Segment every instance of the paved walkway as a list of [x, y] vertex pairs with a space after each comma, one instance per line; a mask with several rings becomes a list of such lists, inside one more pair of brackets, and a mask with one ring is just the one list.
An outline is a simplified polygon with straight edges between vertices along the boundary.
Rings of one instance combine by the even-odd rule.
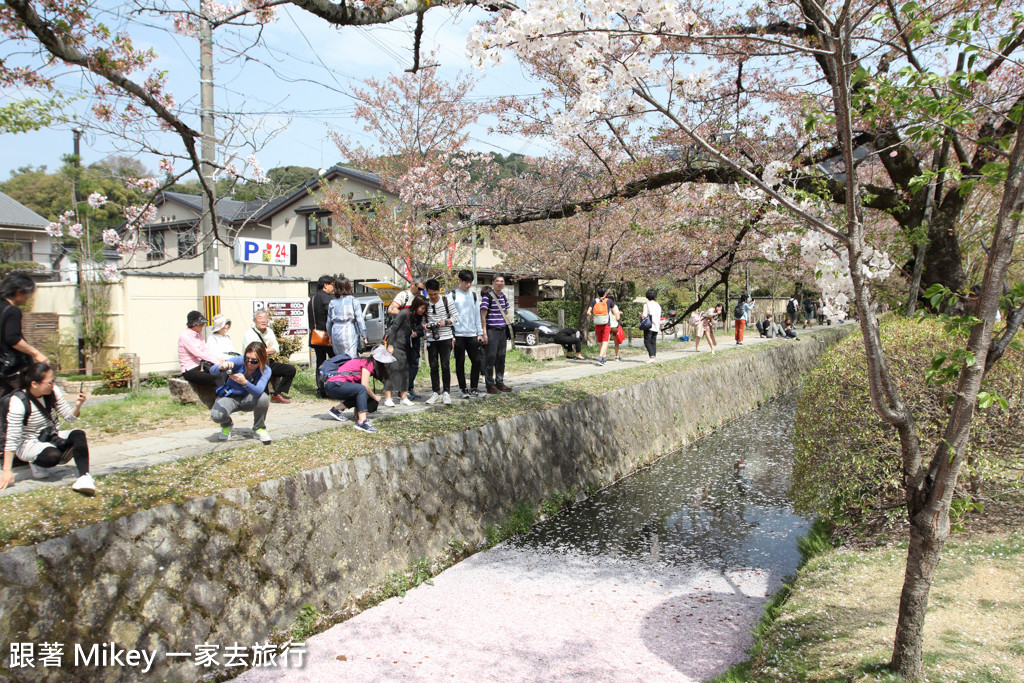
[[[239, 414], [231, 441], [221, 443], [217, 437], [219, 431], [215, 425], [150, 436], [143, 434], [126, 442], [90, 446], [91, 472], [95, 477], [129, 471], [177, 459], [253, 445], [255, 439], [245, 414]], [[268, 427], [275, 440], [304, 435], [328, 429], [351, 428], [351, 422], [339, 422], [328, 416], [327, 409], [335, 403], [325, 400], [316, 404], [296, 403], [288, 405], [273, 404], [268, 415]], [[509, 379], [515, 390], [525, 390], [569, 380], [631, 368], [644, 363], [646, 358], [641, 356], [608, 363], [602, 367], [591, 361], [574, 361], [572, 365], [520, 375]], [[73, 463], [68, 466], [52, 468], [48, 479], [34, 480], [28, 467], [15, 468], [16, 485], [0, 492], [0, 496], [53, 486], [68, 485], [77, 477]], [[691, 342], [678, 342], [678, 348], [658, 349], [657, 363], [696, 356]], [[444, 406], [419, 403], [415, 406], [390, 409], [382, 408], [378, 415], [383, 417], [427, 410], [443, 410]], [[811, 341], [807, 339], [796, 342], [763, 339], [754, 334], [746, 333], [744, 345], [802, 343]], [[719, 352], [727, 353], [736, 347], [732, 334], [719, 331], [716, 335], [719, 341]], [[701, 354], [711, 353], [702, 342]], [[453, 396], [453, 405], [464, 401]], [[423, 364], [419, 373], [429, 372]]]

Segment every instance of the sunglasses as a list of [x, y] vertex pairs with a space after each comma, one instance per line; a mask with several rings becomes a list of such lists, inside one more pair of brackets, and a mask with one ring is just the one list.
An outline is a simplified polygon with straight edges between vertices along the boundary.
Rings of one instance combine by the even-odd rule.
[[247, 358], [245, 358], [245, 363], [251, 365], [258, 365], [259, 363], [259, 359]]

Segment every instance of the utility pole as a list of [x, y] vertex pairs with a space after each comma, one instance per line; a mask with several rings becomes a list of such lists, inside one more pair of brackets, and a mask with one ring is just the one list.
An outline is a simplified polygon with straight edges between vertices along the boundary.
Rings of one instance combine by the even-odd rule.
[[218, 247], [214, 237], [213, 211], [216, 199], [214, 166], [216, 155], [214, 114], [213, 65], [213, 36], [206, 3], [201, 4], [199, 33], [200, 43], [200, 100], [202, 141], [201, 146], [201, 173], [205, 182], [212, 192], [213, 198], [205, 191], [202, 195], [202, 209], [200, 229], [202, 235], [204, 314], [209, 321], [220, 312]]
[[474, 221], [472, 228], [472, 260], [473, 282], [474, 286], [478, 284], [477, 273], [477, 226]]

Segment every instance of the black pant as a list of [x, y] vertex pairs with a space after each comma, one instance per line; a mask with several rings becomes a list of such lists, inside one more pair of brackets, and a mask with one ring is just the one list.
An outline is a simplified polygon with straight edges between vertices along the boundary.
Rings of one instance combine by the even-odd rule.
[[481, 345], [476, 336], [455, 338], [454, 354], [456, 375], [460, 389], [465, 391], [467, 387], [464, 364], [465, 357], [468, 353], [471, 366], [469, 389], [477, 390], [481, 367]]
[[212, 386], [217, 386], [223, 378], [211, 374], [203, 370], [198, 366], [182, 373], [182, 378], [189, 382], [201, 385]]
[[495, 328], [488, 327], [487, 334], [486, 359], [484, 365], [484, 374], [487, 387], [503, 385], [506, 353], [507, 327]]
[[644, 344], [650, 358], [654, 358], [656, 355], [657, 332], [653, 330], [644, 330]]
[[420, 362], [421, 344], [421, 336], [411, 337], [410, 335], [409, 349], [407, 357], [408, 363], [408, 376], [409, 380], [408, 391], [413, 392], [414, 383], [418, 370]]
[[53, 467], [59, 464], [64, 449], [71, 448], [73, 457], [80, 476], [89, 473], [89, 452], [85, 432], [81, 430], [72, 430], [64, 443], [64, 448], [50, 447], [43, 450], [37, 457], [34, 464], [41, 467]]
[[452, 346], [452, 340], [441, 340], [436, 342], [428, 343], [427, 347], [428, 359], [430, 370], [432, 389], [433, 393], [441, 393], [442, 385], [444, 393], [450, 392], [450, 361]]
[[[290, 364], [270, 360], [269, 365], [271, 369], [271, 379], [280, 378], [275, 384], [275, 390], [270, 392], [274, 395], [285, 394], [289, 392], [291, 385], [296, 373], [296, 367]], [[270, 383], [268, 383], [268, 391], [270, 388]]]
[[315, 353], [315, 371], [314, 376], [319, 378], [319, 370], [322, 363], [332, 355], [332, 346], [311, 346]]

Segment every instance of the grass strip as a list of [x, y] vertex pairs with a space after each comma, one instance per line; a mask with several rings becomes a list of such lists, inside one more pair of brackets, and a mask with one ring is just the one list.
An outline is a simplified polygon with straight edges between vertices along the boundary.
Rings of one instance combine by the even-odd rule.
[[[211, 495], [223, 489], [251, 486], [270, 479], [294, 475], [343, 460], [378, 452], [392, 446], [414, 444], [445, 434], [469, 430], [518, 415], [538, 412], [665, 376], [687, 373], [718, 361], [720, 357], [708, 353], [581, 378], [577, 378], [514, 393], [490, 396], [485, 400], [457, 404], [419, 413], [384, 417], [374, 421], [380, 432], [371, 436], [353, 429], [332, 429], [280, 440], [267, 447], [259, 445], [199, 455], [100, 478], [96, 497], [84, 498], [65, 486], [0, 496], [0, 550], [39, 542], [97, 522], [112, 520], [145, 509]], [[762, 347], [731, 348], [725, 359], [747, 357], [766, 352]]]
[[[900, 683], [905, 679], [889, 669], [907, 550], [906, 541], [869, 549], [826, 549], [827, 539], [816, 539], [812, 553], [796, 577], [773, 597], [756, 629], [750, 661], [735, 665], [713, 680], [717, 683], [766, 683], [778, 681], [839, 682], [878, 681]], [[1017, 532], [990, 532], [953, 537], [946, 545], [930, 591], [923, 657], [925, 680], [946, 683], [977, 683], [1020, 682], [1024, 663], [1024, 606], [1021, 601], [1020, 578], [1024, 573], [1024, 534]]]

